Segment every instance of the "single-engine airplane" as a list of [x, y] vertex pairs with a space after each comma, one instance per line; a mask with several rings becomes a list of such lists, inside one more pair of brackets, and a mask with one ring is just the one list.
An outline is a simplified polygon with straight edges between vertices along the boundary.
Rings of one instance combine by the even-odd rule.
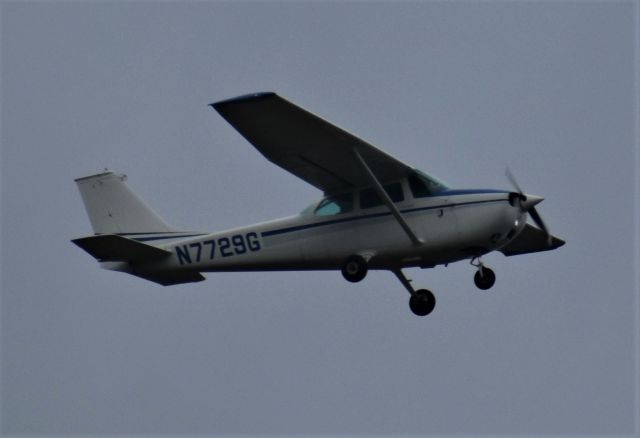
[[[481, 256], [496, 250], [507, 256], [550, 250], [560, 247], [564, 241], [550, 234], [535, 206], [544, 198], [524, 193], [507, 169], [507, 176], [516, 190], [453, 189], [434, 177], [413, 168], [349, 133], [271, 92], [238, 97], [211, 104], [214, 109], [270, 161], [321, 190], [325, 195], [297, 215], [215, 233], [181, 231], [168, 225], [130, 190], [123, 175], [108, 171], [76, 180], [95, 235], [71, 241], [97, 259], [103, 268], [128, 273], [166, 286], [205, 280], [202, 272], [231, 271], [340, 270], [347, 281], [356, 282], [363, 280], [370, 269], [392, 271], [410, 294], [409, 307], [416, 315], [423, 316], [432, 312], [436, 302], [434, 294], [426, 289], [416, 290], [401, 269], [411, 267], [429, 268], [467, 259], [477, 268], [474, 279], [477, 287], [486, 291], [494, 285], [496, 274], [482, 263]], [[528, 216], [538, 227], [527, 223]]]

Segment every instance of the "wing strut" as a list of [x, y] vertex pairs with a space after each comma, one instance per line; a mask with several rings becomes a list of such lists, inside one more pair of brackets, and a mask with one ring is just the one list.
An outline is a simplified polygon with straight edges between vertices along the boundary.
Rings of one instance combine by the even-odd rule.
[[354, 154], [358, 160], [377, 193], [391, 212], [411, 241], [414, 246], [421, 246], [424, 242], [418, 238], [406, 221], [399, 210], [395, 205], [378, 180], [358, 151], [357, 147], [353, 147]]

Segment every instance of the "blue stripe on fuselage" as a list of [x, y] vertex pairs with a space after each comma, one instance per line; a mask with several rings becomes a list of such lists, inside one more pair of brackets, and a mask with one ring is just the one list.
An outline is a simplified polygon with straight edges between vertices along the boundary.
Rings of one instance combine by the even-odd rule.
[[[335, 224], [381, 217], [392, 215], [391, 211], [371, 214], [331, 220], [289, 227], [262, 232], [260, 236], [266, 237], [318, 227]], [[491, 200], [474, 201], [455, 203], [443, 204], [434, 206], [422, 207], [401, 210], [401, 213], [410, 213], [459, 206], [479, 204], [495, 202], [508, 201], [507, 199], [489, 199]], [[473, 194], [484, 193], [509, 193], [502, 191], [474, 191]], [[471, 192], [467, 191], [464, 193], [455, 193], [458, 194], [468, 194]], [[439, 195], [444, 192], [440, 192]], [[447, 194], [451, 194], [449, 191]]]
[[[148, 233], [118, 233], [117, 235], [129, 238], [133, 240], [141, 242], [150, 241], [161, 240], [174, 239], [178, 239], [190, 237], [203, 236], [207, 234], [203, 233], [194, 233], [174, 232], [160, 232], [152, 233], [146, 232]], [[133, 236], [148, 235], [145, 237], [135, 237]]]
[[438, 197], [445, 196], [454, 195], [477, 194], [505, 194], [510, 193], [509, 191], [492, 189], [448, 189], [438, 192], [437, 195]]

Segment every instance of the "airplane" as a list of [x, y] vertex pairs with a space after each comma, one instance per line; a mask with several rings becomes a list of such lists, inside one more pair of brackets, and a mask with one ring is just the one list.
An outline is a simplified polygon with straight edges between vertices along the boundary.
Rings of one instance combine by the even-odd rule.
[[[348, 282], [361, 282], [370, 270], [386, 270], [393, 273], [410, 295], [409, 306], [414, 315], [425, 316], [435, 310], [435, 295], [427, 289], [415, 289], [402, 270], [411, 267], [428, 268], [466, 260], [476, 268], [474, 283], [480, 290], [487, 290], [495, 284], [496, 274], [483, 263], [481, 257], [495, 250], [509, 256], [552, 250], [566, 243], [551, 233], [535, 208], [544, 198], [524, 193], [507, 168], [507, 177], [515, 190], [475, 189], [455, 189], [433, 176], [415, 169], [359, 138], [271, 92], [259, 92], [210, 104], [229, 124], [270, 161], [322, 191], [323, 196], [296, 215], [214, 233], [183, 231], [170, 226], [128, 187], [125, 176], [109, 170], [75, 180], [95, 234], [71, 240], [95, 258], [103, 268], [127, 273], [166, 286], [205, 280], [203, 272], [320, 270], [339, 270]], [[528, 216], [536, 226], [527, 223]]]

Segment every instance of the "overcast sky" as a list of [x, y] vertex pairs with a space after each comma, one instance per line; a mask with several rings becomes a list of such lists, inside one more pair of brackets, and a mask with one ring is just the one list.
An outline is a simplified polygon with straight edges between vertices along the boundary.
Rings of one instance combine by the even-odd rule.
[[[634, 238], [634, 120], [634, 13], [633, 2], [234, 3], [188, 2], [2, 2], [2, 18], [2, 431], [25, 434], [466, 434], [634, 434], [635, 350]], [[431, 288], [439, 301], [434, 314], [418, 319], [408, 310], [408, 294], [390, 272], [372, 272], [361, 284], [346, 283], [338, 272], [208, 274], [206, 282], [164, 288], [132, 276], [101, 270], [92, 258], [69, 241], [92, 232], [73, 179], [108, 168], [129, 174], [129, 185], [171, 224], [184, 229], [213, 231], [296, 213], [322, 193], [267, 161], [206, 104], [253, 91], [274, 91], [374, 144], [385, 151], [460, 188], [509, 188], [503, 171], [508, 164], [525, 190], [547, 198], [538, 208], [554, 234], [569, 242], [557, 251], [509, 258], [493, 253], [484, 260], [498, 275], [494, 289], [481, 293], [473, 284], [474, 268], [464, 262], [428, 270], [407, 270], [417, 286]]]

